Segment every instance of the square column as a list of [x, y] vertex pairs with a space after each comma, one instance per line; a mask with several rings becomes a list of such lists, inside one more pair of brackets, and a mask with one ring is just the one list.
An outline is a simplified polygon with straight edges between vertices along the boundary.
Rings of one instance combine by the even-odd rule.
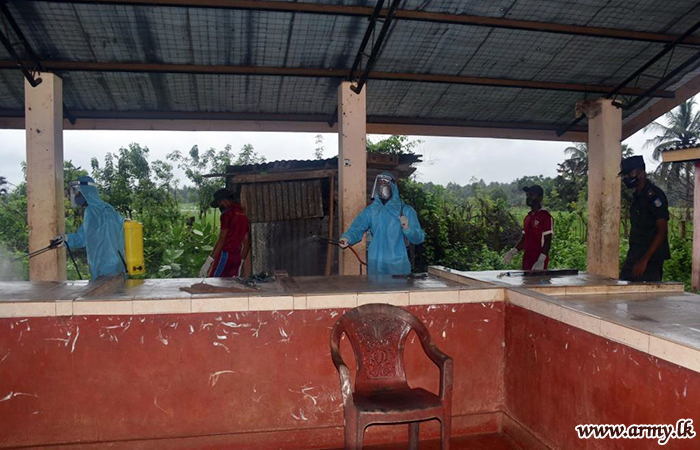
[[[29, 252], [46, 247], [55, 235], [65, 233], [65, 203], [63, 167], [63, 118], [62, 79], [51, 73], [41, 73], [42, 82], [33, 88], [25, 79], [25, 118], [26, 142], [28, 227], [29, 231]], [[66, 265], [65, 250], [61, 247], [30, 259], [30, 281], [57, 281], [66, 279]]]
[[[353, 220], [367, 205], [367, 186], [366, 175], [367, 167], [366, 144], [366, 85], [359, 95], [350, 89], [351, 82], [343, 81], [338, 89], [338, 121], [339, 145], [338, 168], [339, 229], [341, 233], [348, 229]], [[355, 257], [349, 250], [339, 251], [339, 275], [356, 275], [360, 273], [360, 264]], [[365, 239], [354, 246], [358, 253], [364, 257], [366, 253]]]
[[693, 228], [693, 243], [692, 264], [691, 285], [694, 290], [700, 290], [700, 161], [695, 161], [694, 207]]
[[620, 238], [621, 190], [619, 174], [621, 159], [621, 147], [622, 115], [621, 110], [613, 105], [611, 100], [600, 99], [595, 101], [580, 102], [578, 106], [586, 113], [588, 120], [588, 244], [587, 262], [588, 273], [619, 278]]

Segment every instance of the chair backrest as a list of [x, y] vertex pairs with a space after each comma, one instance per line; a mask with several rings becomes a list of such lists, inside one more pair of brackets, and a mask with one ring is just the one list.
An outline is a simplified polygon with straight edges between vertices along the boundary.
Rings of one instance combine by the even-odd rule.
[[347, 312], [337, 321], [333, 335], [340, 338], [343, 333], [347, 335], [353, 349], [357, 365], [355, 384], [355, 391], [364, 391], [392, 387], [406, 384], [406, 377], [404, 367], [404, 351], [406, 338], [411, 330], [418, 327], [425, 329], [417, 318], [402, 308], [385, 304], [369, 304], [352, 309]]

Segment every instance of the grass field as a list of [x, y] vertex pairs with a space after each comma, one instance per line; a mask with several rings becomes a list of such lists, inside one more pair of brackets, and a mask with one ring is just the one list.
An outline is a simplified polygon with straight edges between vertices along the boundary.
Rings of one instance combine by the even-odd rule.
[[199, 215], [199, 210], [197, 205], [193, 203], [184, 203], [180, 205], [180, 211], [187, 217], [195, 217], [195, 222], [198, 223], [205, 222], [213, 224], [214, 226], [218, 226], [220, 222], [220, 213], [218, 209], [210, 208], [204, 216], [200, 218]]

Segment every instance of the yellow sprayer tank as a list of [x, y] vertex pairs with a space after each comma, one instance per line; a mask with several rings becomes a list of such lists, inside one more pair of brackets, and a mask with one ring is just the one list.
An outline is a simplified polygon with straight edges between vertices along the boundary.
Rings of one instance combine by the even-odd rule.
[[125, 220], [124, 223], [124, 233], [126, 260], [128, 274], [131, 276], [145, 273], [145, 267], [143, 247], [143, 227], [141, 223], [135, 221]]

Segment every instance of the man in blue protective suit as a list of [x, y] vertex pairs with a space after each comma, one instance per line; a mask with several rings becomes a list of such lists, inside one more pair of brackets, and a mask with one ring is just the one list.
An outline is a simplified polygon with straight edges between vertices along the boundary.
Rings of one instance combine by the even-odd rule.
[[71, 205], [76, 208], [85, 206], [83, 223], [75, 233], [57, 236], [50, 242], [54, 247], [67, 244], [70, 249], [85, 248], [92, 281], [102, 276], [109, 276], [122, 275], [126, 272], [124, 259], [125, 251], [123, 225], [124, 219], [113, 207], [100, 199], [94, 180], [90, 177], [84, 176], [75, 181], [70, 183], [70, 189]]
[[376, 177], [371, 197], [374, 201], [362, 211], [353, 221], [349, 228], [341, 237], [339, 244], [342, 249], [360, 242], [365, 232], [370, 231], [372, 237], [370, 242], [367, 262], [369, 275], [407, 275], [411, 273], [411, 266], [408, 258], [406, 240], [414, 245], [421, 244], [424, 240], [425, 236], [420, 224], [415, 210], [400, 199], [399, 192], [394, 177], [389, 173], [382, 173]]

